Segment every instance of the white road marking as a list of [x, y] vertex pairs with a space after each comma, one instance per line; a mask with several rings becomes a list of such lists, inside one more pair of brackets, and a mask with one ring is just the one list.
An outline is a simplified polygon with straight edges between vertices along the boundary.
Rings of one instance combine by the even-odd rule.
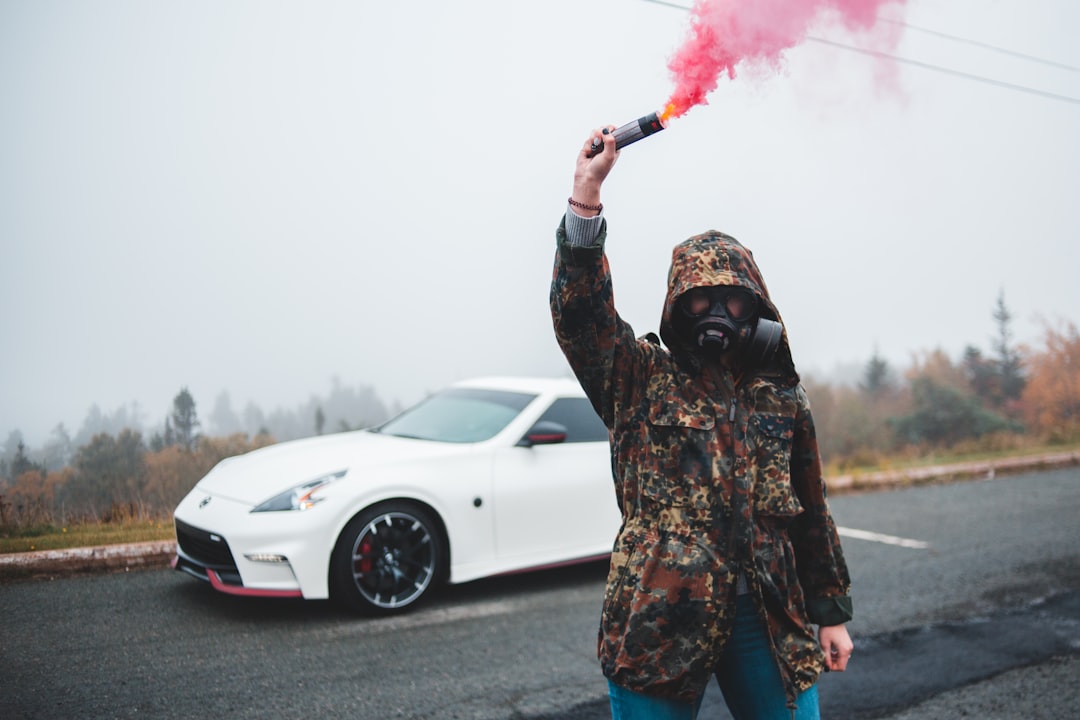
[[873, 532], [843, 527], [838, 527], [837, 530], [839, 535], [873, 542], [877, 542], [915, 549], [928, 549], [931, 545], [927, 542]]
[[477, 619], [511, 613], [518, 609], [521, 604], [508, 601], [475, 602], [468, 605], [421, 609], [413, 612], [381, 618], [369, 618], [365, 622], [348, 624], [344, 626], [337, 625], [326, 628], [326, 634], [338, 637], [346, 634], [361, 635], [373, 635]]

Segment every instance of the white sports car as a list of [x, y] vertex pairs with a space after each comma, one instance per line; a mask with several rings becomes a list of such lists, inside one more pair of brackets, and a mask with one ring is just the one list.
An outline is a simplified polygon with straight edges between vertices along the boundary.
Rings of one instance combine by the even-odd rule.
[[281, 443], [222, 461], [204, 477], [176, 508], [174, 518], [179, 551], [172, 566], [204, 580], [222, 592], [245, 595], [338, 599], [356, 610], [384, 614], [413, 606], [441, 582], [459, 583], [497, 574], [602, 558], [610, 554], [620, 519], [612, 482], [607, 431], [574, 379], [490, 378], [456, 383], [376, 428]]

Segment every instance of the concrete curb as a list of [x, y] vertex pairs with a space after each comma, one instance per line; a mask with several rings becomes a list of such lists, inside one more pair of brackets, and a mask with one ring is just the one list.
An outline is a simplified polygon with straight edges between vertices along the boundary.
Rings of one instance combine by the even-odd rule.
[[[4, 554], [0, 554], [0, 578], [52, 575], [149, 567], [166, 567], [176, 553], [176, 541], [154, 541], [141, 543]], [[847, 492], [887, 489], [911, 485], [983, 478], [1080, 465], [1080, 450], [1059, 453], [890, 471], [851, 474], [826, 478], [830, 493], [840, 494]]]
[[156, 566], [167, 566], [176, 552], [176, 542], [170, 540], [114, 545], [0, 554], [0, 577], [66, 574], [95, 571], [127, 569]]

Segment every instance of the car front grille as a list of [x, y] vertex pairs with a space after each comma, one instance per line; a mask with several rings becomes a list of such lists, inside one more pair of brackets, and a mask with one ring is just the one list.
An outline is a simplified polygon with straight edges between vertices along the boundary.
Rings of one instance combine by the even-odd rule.
[[182, 552], [192, 560], [210, 569], [216, 570], [223, 574], [239, 577], [238, 570], [227, 542], [224, 537], [189, 525], [178, 519], [174, 519], [178, 544]]

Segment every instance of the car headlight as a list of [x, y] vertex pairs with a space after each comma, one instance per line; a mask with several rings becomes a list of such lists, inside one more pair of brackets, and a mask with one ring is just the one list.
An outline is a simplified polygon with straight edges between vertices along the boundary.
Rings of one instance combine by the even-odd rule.
[[301, 511], [309, 509], [326, 498], [317, 497], [316, 493], [324, 489], [333, 482], [343, 477], [347, 473], [347, 469], [327, 474], [292, 488], [273, 497], [254, 508], [251, 512]]

